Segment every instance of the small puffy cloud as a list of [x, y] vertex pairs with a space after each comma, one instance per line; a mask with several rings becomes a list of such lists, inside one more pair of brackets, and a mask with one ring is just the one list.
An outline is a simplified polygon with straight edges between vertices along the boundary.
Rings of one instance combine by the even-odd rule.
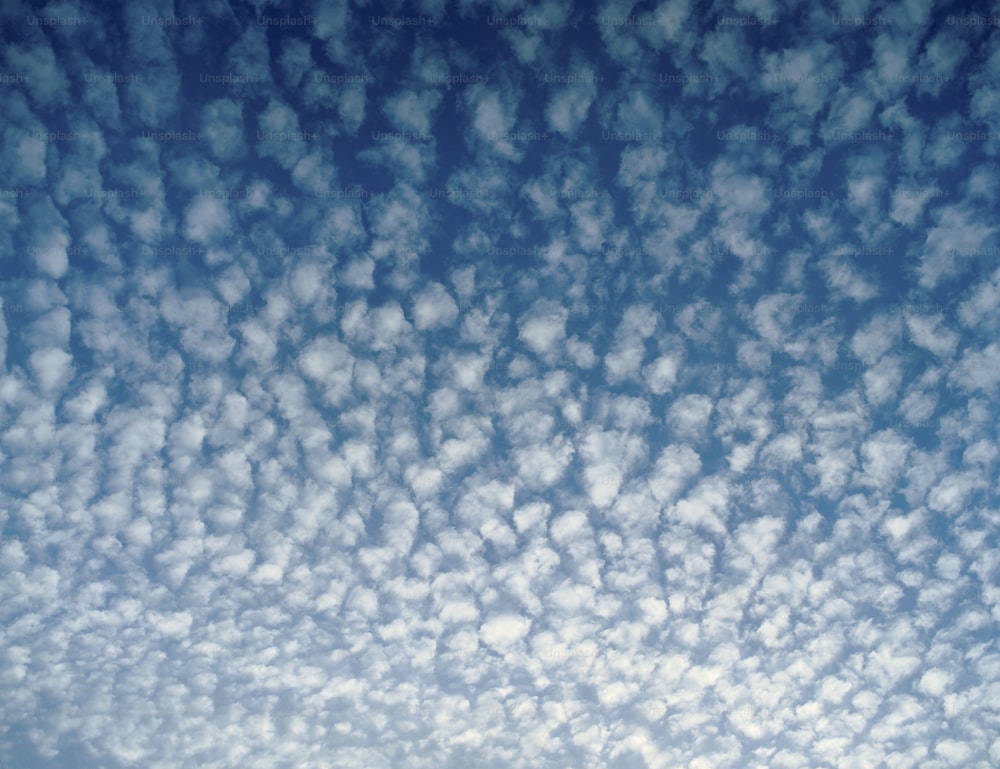
[[492, 147], [499, 154], [513, 159], [519, 157], [519, 152], [509, 138], [515, 123], [516, 115], [515, 105], [507, 103], [498, 91], [479, 86], [471, 90], [468, 100], [471, 109], [472, 125], [478, 137]]
[[210, 244], [229, 232], [231, 227], [230, 216], [226, 200], [205, 196], [196, 199], [188, 208], [185, 215], [185, 234], [187, 238], [201, 244]]
[[300, 264], [293, 269], [289, 278], [289, 287], [296, 300], [304, 305], [312, 304], [323, 296], [325, 285], [330, 283], [325, 267], [321, 264], [314, 262]]
[[199, 292], [184, 296], [176, 295], [167, 295], [162, 298], [160, 307], [163, 318], [172, 325], [180, 328], [180, 339], [183, 349], [188, 353], [202, 359], [220, 362], [230, 355], [235, 345], [234, 339], [229, 335], [226, 323], [226, 308], [207, 294]]
[[915, 189], [900, 185], [892, 194], [890, 217], [899, 224], [912, 225], [916, 223], [921, 215], [928, 200], [934, 199], [936, 193], [941, 192], [936, 188], [921, 188]]
[[188, 611], [170, 611], [166, 612], [152, 611], [147, 614], [148, 621], [156, 632], [168, 638], [183, 638], [187, 636], [193, 623], [193, 617]]
[[30, 366], [37, 379], [40, 387], [46, 395], [51, 396], [56, 394], [65, 388], [73, 373], [73, 359], [70, 354], [59, 348], [50, 347], [33, 352], [29, 359]]
[[341, 274], [341, 281], [346, 285], [358, 289], [365, 289], [369, 290], [375, 288], [374, 277], [375, 262], [371, 259], [367, 257], [361, 257], [352, 261], [345, 266]]
[[585, 470], [584, 474], [588, 495], [592, 504], [599, 508], [604, 508], [610, 505], [618, 495], [623, 479], [623, 474], [620, 468], [610, 462], [605, 462], [588, 466]]
[[665, 355], [657, 358], [643, 369], [643, 377], [652, 393], [659, 395], [663, 395], [671, 389], [676, 381], [680, 363], [677, 357]]
[[865, 363], [871, 365], [877, 361], [896, 346], [901, 336], [902, 325], [897, 314], [882, 314], [874, 317], [856, 331], [850, 341], [849, 346], [850, 351]]
[[214, 561], [211, 568], [214, 572], [225, 575], [232, 578], [238, 578], [246, 576], [250, 571], [256, 559], [256, 555], [252, 550], [244, 548], [239, 552], [223, 556]]
[[565, 513], [552, 521], [550, 528], [550, 534], [553, 541], [558, 544], [565, 545], [591, 533], [591, 528], [586, 514], [578, 510], [573, 510]]
[[898, 356], [890, 355], [884, 357], [865, 371], [863, 375], [863, 379], [866, 394], [870, 402], [875, 405], [882, 405], [892, 401], [897, 397], [903, 381], [903, 360]]
[[354, 358], [347, 346], [335, 338], [327, 337], [319, 337], [308, 344], [298, 357], [298, 365], [303, 374], [322, 387], [326, 398], [336, 404], [349, 394], [354, 367]]
[[667, 411], [667, 420], [675, 434], [681, 439], [697, 439], [705, 434], [714, 408], [712, 399], [706, 395], [698, 394], [686, 394], [675, 401]]
[[550, 358], [556, 353], [559, 344], [565, 337], [568, 311], [554, 300], [538, 299], [519, 322], [519, 338], [525, 342], [532, 351], [541, 356]]
[[41, 272], [53, 278], [62, 278], [69, 270], [69, 256], [70, 238], [67, 230], [68, 224], [47, 195], [32, 203], [29, 212], [29, 220], [31, 224], [30, 252], [33, 256], [36, 265]]
[[868, 276], [844, 258], [830, 257], [824, 260], [822, 265], [826, 278], [827, 284], [833, 294], [845, 297], [859, 303], [869, 301], [879, 294], [878, 285], [874, 277]]
[[227, 98], [214, 101], [205, 106], [202, 111], [202, 130], [212, 154], [217, 158], [224, 161], [239, 157], [245, 152], [242, 104]]
[[862, 445], [863, 474], [859, 482], [883, 490], [889, 490], [903, 471], [911, 446], [892, 430], [885, 430], [875, 435]]
[[281, 582], [283, 575], [283, 570], [277, 563], [266, 563], [257, 567], [251, 576], [251, 581], [257, 584], [268, 585], [275, 585]]
[[968, 327], [979, 327], [985, 330], [994, 329], [1000, 326], [1000, 313], [995, 312], [1000, 303], [1000, 269], [997, 269], [989, 276], [977, 284], [968, 298], [961, 302], [958, 308], [958, 317], [962, 324]]
[[647, 133], [653, 135], [660, 135], [665, 122], [659, 100], [655, 98], [650, 91], [637, 85], [621, 95], [616, 111], [616, 120], [611, 130], [626, 133]]
[[957, 332], [946, 327], [942, 315], [926, 315], [909, 313], [906, 317], [906, 322], [912, 341], [917, 345], [940, 357], [948, 357], [954, 354], [958, 346], [960, 337]]
[[1000, 343], [993, 342], [982, 349], [964, 351], [956, 366], [951, 371], [948, 377], [951, 384], [957, 386], [966, 391], [981, 390], [988, 393], [995, 393], [1000, 384]]
[[761, 83], [763, 88], [782, 94], [801, 113], [811, 118], [830, 103], [829, 93], [841, 80], [844, 64], [835, 47], [823, 40], [813, 40], [798, 46], [785, 48], [775, 52], [766, 51], [762, 55], [763, 68]]
[[445, 287], [433, 281], [414, 297], [413, 312], [414, 325], [417, 330], [424, 331], [451, 325], [456, 319], [458, 315], [458, 307], [454, 300]]
[[90, 382], [72, 398], [67, 400], [64, 407], [66, 411], [75, 421], [86, 422], [92, 420], [95, 414], [107, 404], [107, 390], [102, 382], [95, 380]]
[[403, 90], [386, 99], [383, 110], [393, 123], [397, 130], [407, 131], [417, 134], [428, 135], [432, 132], [433, 120], [433, 113], [441, 100], [441, 95], [437, 90], [429, 89], [421, 92]]
[[22, 73], [30, 82], [30, 88], [26, 89], [32, 100], [44, 107], [51, 109], [60, 104], [66, 105], [69, 100], [69, 82], [45, 36], [35, 38], [31, 47], [9, 43], [5, 48], [6, 64], [10, 71]]
[[[720, 218], [726, 219], [761, 216], [770, 208], [771, 202], [767, 181], [759, 176], [742, 173], [735, 165], [728, 161], [719, 161], [713, 166], [711, 174], [713, 198], [721, 209]], [[752, 131], [752, 127], [738, 126], [732, 130]]]
[[703, 528], [716, 533], [723, 533], [726, 529], [723, 521], [728, 494], [726, 486], [718, 480], [708, 479], [697, 484], [691, 493], [673, 505], [668, 512], [670, 518], [691, 527]]
[[917, 268], [920, 286], [931, 291], [941, 282], [953, 278], [967, 269], [970, 262], [961, 255], [975, 253], [982, 248], [987, 239], [996, 232], [996, 228], [989, 220], [965, 205], [958, 204], [939, 207], [931, 213], [936, 224], [928, 229], [922, 251], [920, 264]]
[[918, 687], [921, 691], [934, 697], [940, 697], [948, 690], [952, 683], [953, 679], [953, 675], [947, 671], [940, 668], [933, 668], [922, 675], [918, 683]]
[[501, 614], [492, 617], [485, 621], [480, 628], [480, 638], [484, 644], [498, 653], [503, 654], [509, 651], [526, 637], [531, 627], [531, 619], [515, 614]]
[[566, 350], [569, 357], [576, 365], [583, 369], [589, 369], [594, 367], [598, 360], [591, 343], [581, 340], [575, 336], [571, 336], [566, 343]]
[[372, 350], [382, 350], [393, 349], [400, 340], [411, 328], [399, 304], [395, 302], [391, 302], [372, 310], [370, 319], [373, 335]]
[[695, 451], [685, 445], [674, 445], [666, 448], [661, 454], [649, 479], [649, 487], [657, 501], [665, 505], [673, 503], [685, 487], [696, 477], [702, 466], [701, 459]]
[[258, 118], [259, 129], [256, 133], [257, 151], [261, 157], [270, 157], [287, 170], [291, 170], [307, 151], [308, 147], [298, 119], [297, 113], [285, 104], [276, 100], [272, 100]]
[[546, 107], [546, 116], [549, 127], [554, 131], [566, 135], [574, 135], [585, 120], [591, 105], [596, 97], [595, 74], [588, 68], [571, 76], [580, 79], [572, 85], [555, 90]]
[[517, 450], [515, 455], [519, 478], [528, 485], [537, 488], [552, 486], [562, 477], [573, 456], [574, 452], [572, 445], [564, 439], [559, 439], [551, 443], [525, 447]]

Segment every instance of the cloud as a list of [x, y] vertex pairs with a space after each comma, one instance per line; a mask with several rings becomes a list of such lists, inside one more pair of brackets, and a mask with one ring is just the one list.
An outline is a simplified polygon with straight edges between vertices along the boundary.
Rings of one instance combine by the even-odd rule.
[[695, 478], [702, 467], [702, 463], [698, 454], [687, 446], [670, 446], [663, 451], [657, 461], [649, 482], [650, 488], [655, 498], [662, 504], [669, 504], [676, 500], [680, 493], [689, 482]]
[[992, 343], [979, 350], [970, 350], [964, 353], [961, 359], [949, 375], [950, 381], [965, 390], [982, 390], [990, 393], [1000, 381], [995, 364], [1000, 358], [1000, 345]]
[[68, 103], [69, 89], [69, 82], [56, 57], [53, 49], [45, 39], [36, 39], [35, 44], [29, 47], [13, 44], [6, 48], [5, 57], [7, 66], [11, 71], [23, 73], [24, 80], [31, 82], [31, 88], [26, 90], [29, 95], [39, 106], [49, 109]]
[[468, 100], [473, 115], [472, 124], [476, 137], [490, 146], [500, 155], [509, 159], [517, 159], [520, 154], [511, 141], [510, 136], [516, 120], [516, 102], [494, 89], [488, 89], [482, 86], [475, 86], [470, 92]]
[[595, 79], [599, 76], [589, 68], [584, 68], [570, 75], [558, 75], [559, 79], [565, 79], [573, 84], [565, 88], [555, 90], [546, 108], [547, 125], [555, 132], [572, 136], [577, 132], [585, 120], [597, 94]]
[[997, 315], [995, 142], [984, 133], [997, 113], [993, 38], [951, 9], [853, 3], [789, 12], [770, 0], [745, 0], [706, 11], [672, 0], [646, 7], [610, 1], [582, 14], [554, 1], [491, 8], [431, 1], [394, 9], [260, 6], [238, 18], [222, 7], [129, 5], [116, 20], [99, 9], [50, 2], [11, 21], [0, 76], [0, 245], [6, 258], [0, 281], [0, 682], [0, 756], [12, 766], [203, 765], [327, 765], [331, 751], [353, 766], [457, 764], [472, 754], [495, 766], [737, 767], [753, 755], [773, 766], [994, 766], [1000, 753], [989, 702], [1000, 668], [989, 644], [996, 634]]
[[228, 208], [223, 201], [209, 197], [202, 197], [193, 202], [188, 208], [185, 217], [185, 236], [197, 243], [206, 244], [217, 240], [228, 232], [231, 226], [231, 221]]
[[203, 109], [201, 129], [214, 156], [220, 160], [229, 160], [240, 156], [245, 152], [242, 104], [231, 99], [225, 98], [210, 103]]
[[50, 396], [61, 390], [65, 387], [72, 375], [72, 356], [63, 350], [56, 348], [45, 348], [32, 353], [30, 359], [30, 365], [43, 392]]
[[41, 272], [53, 278], [61, 278], [69, 268], [69, 252], [70, 238], [66, 231], [67, 223], [52, 203], [51, 199], [47, 196], [32, 205], [31, 220], [34, 225], [30, 248], [36, 265]]
[[557, 349], [558, 345], [565, 336], [568, 313], [562, 306], [552, 300], [538, 299], [528, 313], [519, 323], [519, 338], [524, 341], [531, 350], [537, 354], [551, 358]]
[[430, 283], [425, 290], [415, 297], [413, 309], [414, 324], [417, 330], [424, 331], [451, 325], [457, 318], [459, 313], [458, 306], [442, 284]]

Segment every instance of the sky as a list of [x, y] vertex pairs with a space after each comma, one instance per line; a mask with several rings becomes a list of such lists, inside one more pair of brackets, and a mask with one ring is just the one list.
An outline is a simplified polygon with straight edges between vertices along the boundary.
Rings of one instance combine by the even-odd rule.
[[568, 2], [229, 3], [225, 0], [5, 3], [0, 21], [0, 766], [4, 769], [465, 769], [976, 768], [1000, 766], [1000, 485], [998, 475], [1000, 360], [1000, 20], [990, 4], [788, 0]]

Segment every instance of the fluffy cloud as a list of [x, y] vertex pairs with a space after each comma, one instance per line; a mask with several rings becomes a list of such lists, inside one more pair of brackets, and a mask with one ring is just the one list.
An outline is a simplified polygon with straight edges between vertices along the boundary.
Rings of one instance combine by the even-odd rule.
[[1000, 677], [995, 653], [998, 376], [995, 142], [980, 132], [997, 114], [994, 40], [956, 10], [903, 4], [874, 11], [854, 2], [788, 14], [772, 0], [745, 0], [707, 10], [673, 0], [648, 8], [610, 4], [579, 14], [556, 2], [482, 9], [431, 2], [397, 11], [260, 7], [241, 22], [204, 7], [104, 9], [53, 3], [10, 21], [0, 81], [0, 249], [0, 412], [0, 757], [12, 766], [328, 766], [331, 753], [349, 765], [421, 767], [477, 761], [502, 767], [995, 766], [1000, 756], [990, 696]]

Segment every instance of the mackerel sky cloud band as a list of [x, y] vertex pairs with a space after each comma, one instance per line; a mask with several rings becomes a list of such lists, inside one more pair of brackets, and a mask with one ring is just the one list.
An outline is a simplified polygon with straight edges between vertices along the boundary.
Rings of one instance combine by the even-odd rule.
[[996, 709], [1000, 687], [1000, 223], [1000, 26], [988, 5], [848, 2], [438, 3], [11, 2], [0, 16], [0, 769], [441, 769], [748, 769], [992, 769], [1000, 764]]

